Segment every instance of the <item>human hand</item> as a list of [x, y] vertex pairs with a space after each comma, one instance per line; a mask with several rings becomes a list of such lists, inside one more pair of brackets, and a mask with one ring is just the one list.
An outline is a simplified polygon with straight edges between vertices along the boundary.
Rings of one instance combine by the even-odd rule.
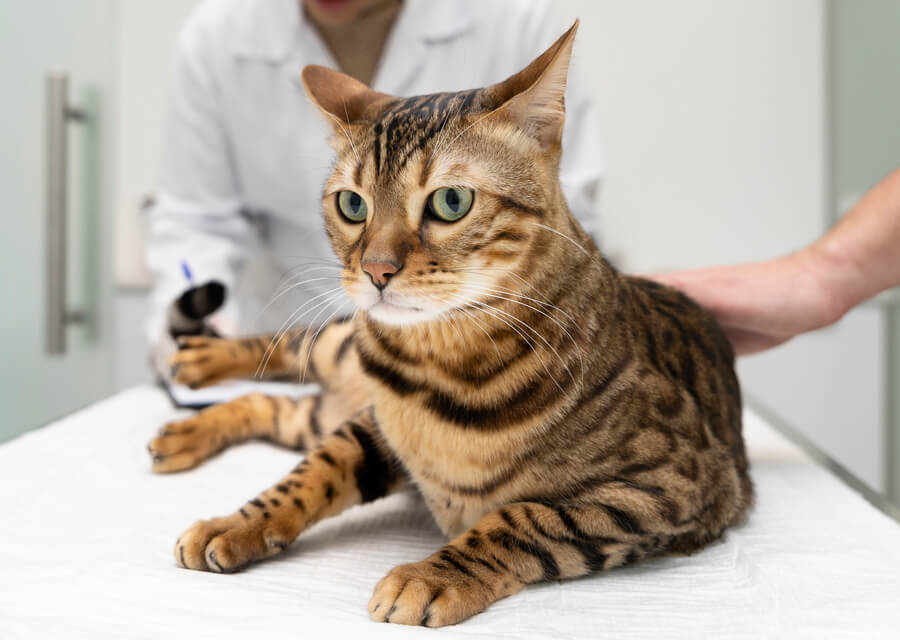
[[169, 334], [173, 339], [185, 335], [202, 335], [214, 337], [218, 337], [219, 333], [209, 322], [209, 317], [223, 305], [226, 295], [226, 287], [218, 281], [210, 281], [201, 285], [189, 288], [176, 299], [170, 306], [167, 313], [167, 329]]
[[226, 296], [226, 286], [216, 281], [210, 281], [201, 285], [189, 288], [170, 304], [167, 310], [165, 331], [153, 345], [150, 359], [151, 365], [161, 379], [170, 381], [171, 375], [169, 361], [178, 348], [177, 339], [182, 336], [196, 336], [219, 337], [224, 333], [211, 322], [211, 317], [224, 303]]
[[720, 323], [738, 355], [749, 355], [777, 346], [797, 335], [827, 326], [837, 321], [850, 307], [834, 277], [829, 260], [813, 246], [803, 251], [764, 262], [658, 274], [649, 278], [680, 290], [710, 311]]

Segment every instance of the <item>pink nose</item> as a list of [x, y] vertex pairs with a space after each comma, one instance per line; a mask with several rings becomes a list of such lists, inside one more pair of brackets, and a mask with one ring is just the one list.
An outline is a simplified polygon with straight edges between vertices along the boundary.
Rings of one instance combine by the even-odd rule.
[[363, 262], [362, 268], [369, 276], [375, 286], [380, 290], [385, 288], [390, 277], [399, 271], [402, 265], [394, 262], [385, 262], [374, 261], [370, 262]]

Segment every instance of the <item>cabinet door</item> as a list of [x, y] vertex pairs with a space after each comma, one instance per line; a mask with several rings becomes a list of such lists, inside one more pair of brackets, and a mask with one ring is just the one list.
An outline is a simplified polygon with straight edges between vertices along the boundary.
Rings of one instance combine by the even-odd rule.
[[[111, 342], [113, 335], [110, 195], [112, 184], [113, 91], [117, 13], [116, 0], [6, 0], [0, 4], [0, 77], [3, 83], [0, 104], [0, 302], [0, 408], [0, 441], [103, 397], [113, 389]], [[66, 77], [68, 81], [68, 108], [58, 99], [53, 110], [49, 93], [59, 94]], [[52, 330], [52, 319], [66, 320], [63, 330]], [[48, 206], [54, 206], [54, 216], [48, 216]], [[47, 82], [51, 73], [58, 81]]]

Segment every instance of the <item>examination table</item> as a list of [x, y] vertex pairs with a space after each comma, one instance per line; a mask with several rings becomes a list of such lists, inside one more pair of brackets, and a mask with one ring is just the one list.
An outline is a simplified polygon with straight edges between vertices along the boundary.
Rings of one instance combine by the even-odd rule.
[[145, 446], [161, 425], [179, 415], [161, 390], [145, 386], [129, 390], [0, 446], [0, 639], [105, 638], [327, 639], [352, 638], [622, 638], [900, 638], [900, 526], [785, 438], [756, 413], [747, 410], [744, 424], [758, 497], [747, 523], [728, 532], [723, 540], [689, 557], [663, 557], [582, 579], [531, 586], [460, 625], [436, 631], [371, 622], [365, 609], [374, 585], [394, 565], [423, 559], [445, 541], [419, 500], [410, 492], [355, 508], [306, 532], [282, 555], [230, 576], [178, 569], [171, 550], [178, 535], [197, 519], [228, 514], [274, 482], [295, 464], [299, 454], [259, 442], [234, 447], [190, 472], [154, 476]]

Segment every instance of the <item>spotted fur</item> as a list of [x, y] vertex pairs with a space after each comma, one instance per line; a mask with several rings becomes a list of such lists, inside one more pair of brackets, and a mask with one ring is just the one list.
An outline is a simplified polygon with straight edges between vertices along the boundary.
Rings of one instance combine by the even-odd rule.
[[[685, 296], [661, 285], [616, 273], [568, 211], [558, 180], [565, 75], [575, 27], [527, 68], [502, 83], [477, 91], [400, 99], [376, 93], [345, 76], [319, 68], [306, 68], [303, 78], [313, 99], [334, 124], [338, 159], [322, 200], [327, 231], [341, 264], [344, 288], [361, 308], [354, 318], [332, 323], [320, 331], [301, 330], [275, 341], [270, 368], [322, 384], [323, 394], [297, 402], [252, 395], [168, 426], [151, 445], [156, 471], [186, 469], [231, 443], [258, 436], [307, 451], [307, 457], [282, 480], [229, 516], [196, 523], [176, 543], [177, 562], [188, 568], [227, 572], [281, 551], [313, 522], [410, 484], [421, 493], [450, 542], [423, 561], [394, 568], [376, 587], [368, 609], [374, 620], [431, 626], [457, 623], [529, 584], [607, 570], [664, 552], [693, 553], [742, 520], [753, 502], [741, 431], [741, 400], [731, 347], [713, 318]], [[231, 340], [187, 339], [174, 361], [177, 379], [196, 385], [254, 372], [273, 338]], [[476, 192], [472, 211], [452, 225], [429, 216], [425, 200], [437, 187], [462, 185]], [[371, 209], [364, 223], [351, 223], [338, 212], [335, 195], [343, 189], [358, 192]], [[374, 260], [396, 270], [380, 289], [364, 268]]]

